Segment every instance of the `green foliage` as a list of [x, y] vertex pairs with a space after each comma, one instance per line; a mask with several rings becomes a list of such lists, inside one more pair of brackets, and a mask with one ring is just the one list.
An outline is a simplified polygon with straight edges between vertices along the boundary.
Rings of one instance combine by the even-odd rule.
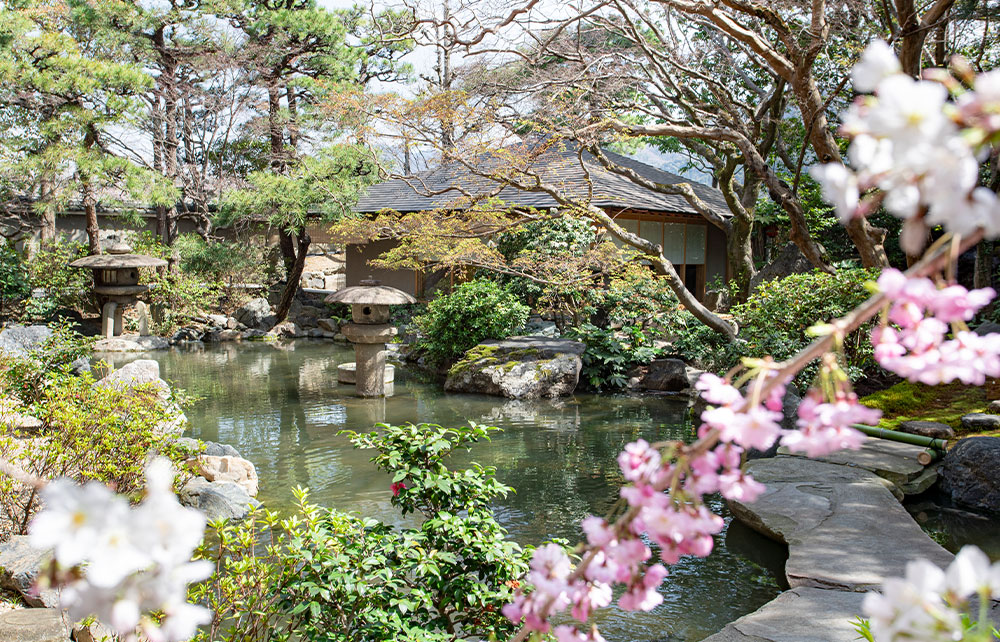
[[[533, 221], [497, 235], [495, 240], [497, 249], [509, 265], [516, 268], [525, 264], [536, 262], [539, 257], [581, 256], [592, 246], [596, 239], [595, 227], [586, 219], [565, 215], [554, 218]], [[558, 288], [555, 292], [551, 287], [524, 277], [498, 274], [497, 279], [522, 300], [535, 307], [544, 302], [551, 307], [559, 307], [552, 299], [567, 298], [579, 299], [579, 287]]]
[[[746, 302], [735, 306], [731, 311], [740, 329], [738, 342], [729, 343], [685, 312], [676, 318], [676, 337], [672, 346], [683, 358], [711, 371], [721, 373], [740, 363], [742, 358], [771, 355], [777, 360], [789, 358], [813, 339], [806, 332], [814, 324], [842, 316], [864, 301], [870, 295], [864, 284], [876, 276], [875, 270], [859, 269], [842, 269], [833, 275], [816, 271], [803, 274], [797, 274], [763, 283]], [[865, 327], [846, 337], [844, 342], [845, 366], [852, 378], [857, 378], [876, 369]], [[802, 372], [796, 380], [800, 383], [810, 383], [815, 371], [815, 364]]]
[[23, 299], [30, 294], [30, 288], [27, 272], [18, 253], [11, 242], [4, 240], [0, 242], [0, 317], [3, 317], [6, 310], [10, 305]]
[[484, 279], [476, 279], [461, 284], [450, 294], [443, 294], [430, 302], [425, 313], [414, 319], [425, 336], [420, 340], [420, 347], [441, 364], [453, 361], [477, 344], [488, 339], [504, 339], [523, 328], [528, 318], [529, 307], [518, 301], [517, 297], [495, 282]]
[[221, 212], [216, 223], [222, 225], [231, 224], [237, 220], [264, 215], [271, 225], [292, 233], [298, 233], [306, 224], [306, 218], [313, 217], [329, 221], [349, 213], [361, 190], [378, 179], [377, 169], [368, 151], [359, 146], [336, 144], [299, 159], [286, 175], [265, 171], [251, 173], [247, 178], [251, 186], [247, 189], [231, 190], [224, 195]]
[[24, 403], [30, 404], [36, 402], [40, 395], [44, 393], [47, 380], [53, 375], [68, 369], [73, 362], [80, 358], [90, 356], [93, 340], [80, 334], [67, 322], [55, 322], [50, 324], [53, 334], [22, 358], [7, 358], [0, 362], [0, 389], [13, 393]]
[[[203, 274], [181, 270], [164, 270], [147, 268], [142, 270], [142, 282], [152, 286], [147, 297], [155, 312], [153, 316], [157, 331], [162, 334], [168, 334], [187, 323], [207, 310], [215, 309], [219, 304], [223, 295], [222, 284], [206, 279]], [[157, 257], [166, 260], [170, 258], [172, 248], [165, 246], [152, 233], [144, 232], [133, 240], [133, 248], [135, 252]]]
[[[94, 378], [88, 373], [75, 377], [62, 368], [48, 371], [42, 379], [36, 398], [17, 410], [40, 419], [44, 429], [39, 433], [21, 431], [6, 422], [0, 422], [0, 457], [13, 462], [30, 474], [46, 479], [66, 476], [82, 483], [93, 479], [110, 486], [120, 493], [137, 498], [143, 486], [143, 468], [149, 453], [153, 451], [166, 455], [178, 463], [184, 461], [184, 454], [179, 452], [162, 429], [178, 422], [180, 410], [172, 400], [162, 398], [158, 389], [151, 385], [122, 388], [111, 386], [93, 386]], [[40, 507], [37, 493], [5, 475], [0, 477], [0, 518], [13, 533], [24, 534], [31, 518]], [[17, 378], [26, 370], [11, 359], [3, 359], [0, 363], [0, 382], [22, 390], [27, 382]]]
[[581, 376], [588, 386], [597, 391], [621, 389], [627, 385], [628, 379], [627, 373], [634, 366], [647, 363], [657, 357], [661, 351], [654, 347], [652, 343], [657, 332], [637, 325], [626, 326], [617, 331], [598, 327], [592, 324], [587, 323], [569, 330], [565, 336], [586, 343], [586, 349], [582, 357], [583, 365]]
[[596, 288], [589, 292], [589, 302], [599, 313], [594, 316], [606, 319], [606, 324], [612, 327], [634, 325], [645, 327], [670, 328], [679, 310], [679, 302], [671, 289], [667, 286], [665, 278], [656, 274], [645, 265], [629, 263], [611, 274], [602, 288]]
[[266, 511], [256, 511], [241, 523], [216, 525], [218, 544], [205, 544], [199, 554], [217, 564], [217, 575], [195, 589], [191, 598], [206, 601], [215, 613], [215, 621], [196, 641], [251, 642], [291, 639], [328, 642], [367, 640], [450, 641], [507, 636], [514, 628], [500, 613], [500, 607], [511, 599], [516, 583], [526, 569], [528, 552], [506, 538], [507, 533], [494, 519], [490, 502], [512, 490], [493, 479], [494, 469], [473, 465], [469, 470], [451, 471], [444, 464], [451, 453], [488, 437], [491, 428], [475, 425], [451, 429], [425, 424], [399, 426], [379, 425], [377, 432], [362, 434], [348, 433], [356, 447], [376, 449], [372, 462], [390, 474], [395, 492], [392, 503], [404, 513], [419, 513], [420, 526], [399, 529], [374, 521], [310, 505], [306, 491], [297, 491], [299, 514], [285, 521]]
[[30, 287], [43, 289], [48, 293], [44, 298], [30, 299], [26, 302], [25, 315], [28, 319], [48, 319], [57, 309], [68, 309], [81, 312], [91, 307], [92, 272], [89, 270], [69, 267], [69, 262], [87, 255], [87, 249], [85, 245], [61, 237], [56, 240], [43, 246], [27, 264]]

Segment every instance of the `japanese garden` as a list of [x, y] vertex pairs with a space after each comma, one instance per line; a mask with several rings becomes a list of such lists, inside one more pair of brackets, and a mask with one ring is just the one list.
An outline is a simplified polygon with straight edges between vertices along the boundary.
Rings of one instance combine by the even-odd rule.
[[995, 0], [798, 1], [794, 0], [432, 0], [8, 0], [0, 4], [0, 642], [751, 642], [987, 642], [1000, 639], [1000, 150], [1000, 4]]

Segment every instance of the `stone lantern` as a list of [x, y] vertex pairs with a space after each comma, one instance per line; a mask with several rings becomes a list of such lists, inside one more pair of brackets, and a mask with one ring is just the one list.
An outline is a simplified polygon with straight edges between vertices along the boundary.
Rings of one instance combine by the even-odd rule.
[[125, 306], [134, 305], [139, 313], [140, 335], [148, 335], [148, 318], [145, 303], [139, 300], [139, 296], [149, 290], [149, 285], [139, 285], [139, 268], [148, 267], [159, 267], [167, 265], [166, 261], [151, 256], [132, 254], [129, 245], [117, 243], [108, 249], [106, 254], [87, 256], [69, 263], [71, 267], [92, 269], [94, 277], [94, 291], [101, 306], [102, 316], [102, 336], [109, 338], [123, 334], [123, 311]]
[[344, 325], [340, 330], [355, 346], [356, 364], [344, 364], [338, 368], [338, 380], [344, 383], [350, 383], [352, 366], [357, 396], [365, 397], [381, 397], [392, 393], [392, 380], [386, 381], [393, 371], [386, 369], [386, 345], [397, 333], [397, 329], [388, 323], [391, 305], [416, 303], [416, 299], [403, 291], [387, 286], [380, 285], [378, 281], [369, 279], [361, 281], [361, 285], [344, 288], [328, 296], [325, 300], [329, 303], [345, 303], [351, 305], [353, 323]]

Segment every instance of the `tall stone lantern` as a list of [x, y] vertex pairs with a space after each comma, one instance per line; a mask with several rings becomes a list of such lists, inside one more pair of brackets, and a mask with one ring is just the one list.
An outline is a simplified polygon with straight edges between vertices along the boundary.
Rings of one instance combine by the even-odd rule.
[[139, 285], [139, 268], [148, 267], [159, 267], [167, 265], [166, 261], [151, 256], [132, 254], [132, 249], [128, 245], [117, 243], [109, 247], [106, 254], [87, 256], [69, 263], [70, 267], [92, 269], [94, 278], [93, 290], [101, 306], [102, 318], [102, 336], [109, 338], [123, 334], [123, 311], [125, 306], [135, 306], [139, 314], [140, 335], [148, 335], [148, 316], [145, 304], [138, 297], [150, 289], [148, 285]]
[[[344, 288], [328, 296], [325, 301], [329, 303], [345, 303], [351, 305], [353, 323], [343, 325], [341, 331], [354, 346], [356, 359], [354, 372], [356, 395], [363, 397], [381, 397], [386, 395], [386, 345], [397, 333], [397, 328], [389, 324], [390, 306], [415, 303], [416, 299], [407, 293], [392, 287], [381, 285], [375, 279], [361, 280], [360, 285]], [[345, 364], [348, 370], [351, 364]]]

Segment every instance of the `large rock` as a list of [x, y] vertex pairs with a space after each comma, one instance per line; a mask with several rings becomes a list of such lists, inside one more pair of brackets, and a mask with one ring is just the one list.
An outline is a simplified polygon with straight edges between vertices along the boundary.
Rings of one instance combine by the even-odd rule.
[[44, 341], [52, 336], [52, 330], [44, 325], [34, 325], [30, 326], [12, 325], [0, 331], [0, 351], [16, 357], [26, 357], [30, 351], [39, 348]]
[[516, 399], [563, 396], [572, 394], [578, 384], [585, 344], [575, 341], [537, 337], [513, 337], [502, 341], [487, 341], [469, 350], [463, 358], [449, 370], [444, 390], [451, 392], [479, 393]]
[[788, 243], [771, 262], [766, 265], [751, 278], [750, 287], [751, 292], [757, 289], [762, 283], [794, 274], [811, 272], [814, 267], [793, 243]]
[[266, 319], [272, 316], [271, 309], [267, 299], [261, 297], [253, 299], [237, 310], [234, 316], [236, 320], [249, 328], [264, 330], [270, 329]]
[[218, 482], [222, 481], [235, 483], [243, 488], [249, 496], [254, 497], [258, 494], [258, 476], [254, 464], [246, 459], [226, 455], [218, 456], [202, 454], [187, 461], [193, 471], [211, 482]]
[[644, 365], [638, 366], [629, 373], [629, 387], [640, 390], [670, 392], [679, 392], [689, 389], [691, 383], [689, 377], [687, 364], [683, 360], [672, 358], [661, 358]]
[[225, 481], [211, 482], [201, 477], [196, 477], [185, 484], [179, 493], [179, 497], [182, 504], [194, 507], [204, 512], [209, 520], [224, 519], [241, 519], [247, 515], [252, 507], [259, 506], [259, 502], [251, 497], [246, 490], [236, 483]]
[[942, 439], [949, 440], [955, 437], [954, 431], [949, 425], [938, 422], [919, 420], [902, 421], [898, 426], [897, 430], [905, 433], [938, 439]]
[[754, 503], [729, 502], [734, 514], [751, 528], [788, 545], [789, 553], [784, 572], [790, 586], [862, 592], [879, 586], [885, 578], [904, 575], [906, 562], [923, 556], [943, 568], [950, 563], [953, 556], [925, 534], [893, 495], [889, 482], [861, 468], [832, 464], [799, 457], [778, 456], [749, 462], [745, 469], [768, 488]]
[[157, 361], [146, 359], [141, 359], [131, 362], [112, 372], [94, 384], [97, 387], [112, 387], [122, 390], [148, 386], [157, 392], [158, 396], [165, 401], [170, 393], [170, 386], [159, 377], [159, 365]]
[[960, 506], [976, 510], [1000, 513], [1000, 438], [986, 437], [972, 437], [958, 442], [945, 456], [940, 467], [941, 489], [950, 495], [953, 501]]
[[58, 591], [47, 589], [37, 593], [34, 586], [42, 565], [49, 553], [30, 547], [28, 536], [14, 536], [0, 545], [0, 586], [20, 594], [26, 603], [34, 607], [58, 607]]
[[56, 608], [33, 608], [31, 609], [19, 609], [0, 614], [0, 642], [67, 642], [70, 633], [64, 621], [60, 610]]

